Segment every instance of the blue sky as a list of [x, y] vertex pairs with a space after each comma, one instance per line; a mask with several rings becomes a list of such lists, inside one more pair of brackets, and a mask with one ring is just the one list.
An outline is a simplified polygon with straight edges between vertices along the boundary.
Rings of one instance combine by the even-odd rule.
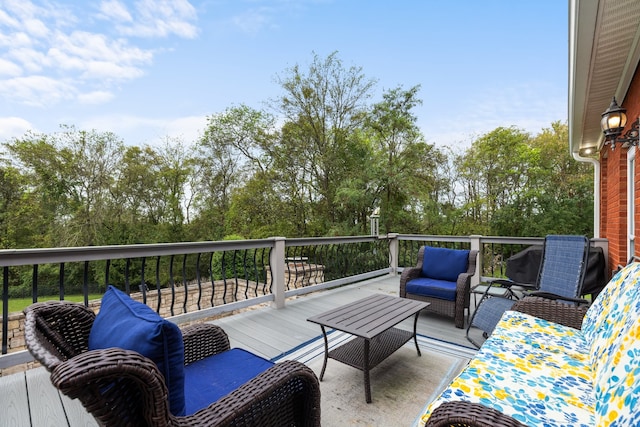
[[56, 132], [63, 123], [83, 130], [112, 131], [130, 145], [157, 144], [169, 137], [191, 144], [204, 131], [206, 117], [241, 103], [261, 110], [267, 101], [284, 94], [273, 78], [298, 63], [304, 71], [316, 52], [323, 58], [336, 50], [345, 67], [361, 67], [366, 77], [378, 80], [372, 102], [380, 101], [383, 91], [400, 86], [407, 88], [420, 84], [423, 104], [414, 111], [426, 140], [440, 146], [467, 147], [474, 138], [500, 126], [515, 126], [534, 135], [557, 120], [567, 121], [568, 5], [562, 0], [259, 0], [0, 0], [0, 141], [22, 136], [27, 130], [47, 133]]

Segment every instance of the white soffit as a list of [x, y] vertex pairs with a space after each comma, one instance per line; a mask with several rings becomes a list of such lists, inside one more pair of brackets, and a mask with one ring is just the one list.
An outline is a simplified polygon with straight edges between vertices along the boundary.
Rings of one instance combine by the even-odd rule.
[[601, 114], [609, 105], [613, 96], [622, 104], [634, 73], [640, 59], [639, 41], [640, 37], [640, 0], [571, 0], [569, 14], [569, 122], [571, 151], [578, 152], [581, 147], [601, 145], [603, 137], [600, 127]]

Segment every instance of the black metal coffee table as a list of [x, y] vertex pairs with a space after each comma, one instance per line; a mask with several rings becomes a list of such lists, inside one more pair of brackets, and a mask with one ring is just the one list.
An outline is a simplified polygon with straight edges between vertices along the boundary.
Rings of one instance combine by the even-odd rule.
[[[369, 371], [401, 347], [413, 337], [418, 355], [422, 356], [417, 342], [416, 329], [419, 312], [430, 304], [424, 302], [380, 294], [377, 294], [306, 319], [320, 325], [322, 330], [325, 345], [324, 364], [319, 378], [321, 382], [325, 372], [328, 358], [334, 359], [363, 371], [366, 402], [371, 403], [370, 377]], [[325, 326], [354, 335], [355, 338], [329, 351]], [[415, 314], [413, 332], [393, 327], [410, 316]]]

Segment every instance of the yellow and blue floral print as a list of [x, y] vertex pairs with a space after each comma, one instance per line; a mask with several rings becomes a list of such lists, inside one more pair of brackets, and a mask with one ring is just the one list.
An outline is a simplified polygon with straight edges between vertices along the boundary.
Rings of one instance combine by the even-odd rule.
[[421, 420], [423, 426], [432, 411], [444, 402], [462, 400], [481, 404], [498, 410], [529, 426], [640, 426], [640, 308], [640, 264], [632, 264], [617, 274], [589, 309], [582, 325], [581, 331], [521, 313], [510, 311], [506, 312], [493, 333], [467, 367], [427, 409]]

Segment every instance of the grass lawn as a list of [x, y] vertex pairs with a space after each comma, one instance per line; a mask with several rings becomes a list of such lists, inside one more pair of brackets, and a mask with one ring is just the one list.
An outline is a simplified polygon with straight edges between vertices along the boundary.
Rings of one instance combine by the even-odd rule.
[[[32, 298], [9, 298], [9, 313], [17, 312], [21, 311], [32, 303]], [[84, 300], [83, 295], [65, 295], [65, 300], [75, 302], [83, 302]], [[37, 301], [58, 300], [59, 296], [51, 296], [47, 297], [39, 297]], [[98, 299], [102, 299], [102, 294], [89, 294], [89, 300]], [[2, 308], [0, 305], [0, 313], [2, 313]]]

